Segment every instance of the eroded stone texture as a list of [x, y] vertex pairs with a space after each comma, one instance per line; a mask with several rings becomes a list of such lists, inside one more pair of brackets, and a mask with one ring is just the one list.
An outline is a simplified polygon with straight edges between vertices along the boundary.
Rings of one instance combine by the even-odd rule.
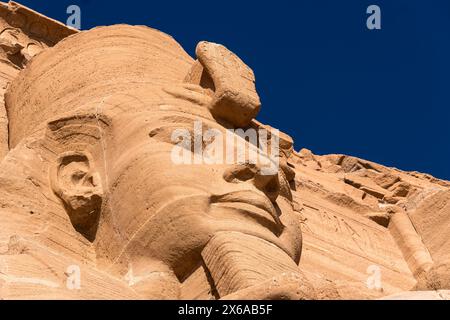
[[[295, 153], [290, 136], [254, 120], [261, 107], [252, 70], [230, 50], [218, 44], [200, 42], [193, 60], [171, 36], [147, 27], [122, 25], [97, 28], [79, 33], [19, 5], [0, 3], [0, 23], [4, 30], [0, 35], [2, 98], [6, 102], [0, 105], [0, 156], [4, 157], [0, 169], [0, 299], [372, 299], [389, 298], [448, 299], [449, 281], [449, 183], [424, 174], [405, 172], [341, 154], [318, 156], [305, 149]], [[212, 129], [224, 134], [230, 129], [263, 128], [268, 131], [270, 143], [279, 140], [279, 171], [263, 175], [260, 163], [229, 163], [178, 165], [172, 159], [174, 129], [187, 128], [191, 137], [194, 122], [202, 120], [203, 129]], [[191, 156], [196, 149], [186, 148]]]
[[[446, 257], [436, 259], [433, 255], [433, 247], [426, 243], [427, 235], [425, 229], [425, 220], [430, 233], [434, 232], [434, 241], [439, 244], [434, 247], [442, 252], [448, 252], [448, 228], [445, 224], [445, 218], [441, 218], [440, 223], [430, 223], [436, 217], [445, 217], [445, 199], [436, 204], [442, 211], [433, 210], [433, 214], [420, 214], [420, 208], [432, 208], [431, 202], [436, 203], [436, 197], [444, 199], [450, 183], [423, 174], [403, 172], [394, 168], [389, 168], [367, 161], [343, 155], [334, 155], [320, 156], [314, 155], [308, 150], [302, 150], [290, 160], [296, 165], [296, 183], [298, 188], [293, 197], [300, 205], [304, 221], [302, 230], [304, 245], [300, 266], [304, 272], [320, 270], [324, 270], [320, 272], [338, 285], [339, 290], [347, 292], [351, 284], [357, 285], [349, 297], [358, 298], [370, 298], [393, 294], [402, 290], [412, 290], [417, 288], [417, 280], [423, 284], [424, 274], [435, 273], [431, 277], [435, 282], [439, 278], [439, 285], [421, 285], [421, 289], [449, 289], [445, 281], [448, 276], [449, 264], [444, 262]], [[368, 290], [365, 281], [368, 277], [368, 268], [373, 265], [380, 268], [382, 278], [380, 290]]]
[[0, 159], [3, 159], [9, 149], [8, 144], [8, 122], [4, 102], [4, 95], [8, 85], [35, 55], [39, 54], [44, 49], [52, 46], [71, 34], [77, 33], [78, 31], [39, 14], [38, 13], [12, 1], [8, 3], [0, 2]]

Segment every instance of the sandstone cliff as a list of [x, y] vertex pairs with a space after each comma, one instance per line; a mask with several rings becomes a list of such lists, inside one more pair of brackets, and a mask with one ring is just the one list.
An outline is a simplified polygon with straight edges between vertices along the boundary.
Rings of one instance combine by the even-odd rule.
[[[295, 197], [304, 218], [303, 230], [304, 242], [304, 250], [300, 266], [311, 273], [336, 282], [341, 291], [352, 291], [351, 295], [363, 297], [378, 297], [412, 289], [419, 287], [423, 290], [448, 288], [449, 274], [448, 263], [450, 219], [448, 206], [449, 182], [437, 179], [429, 175], [415, 172], [406, 172], [393, 168], [388, 168], [372, 162], [344, 155], [315, 156], [308, 150], [303, 149], [293, 157], [297, 172]], [[366, 281], [372, 272], [369, 266], [379, 266], [381, 273], [381, 287], [368, 290]], [[424, 280], [432, 268], [441, 270], [441, 276], [435, 280]], [[440, 286], [436, 286], [433, 281], [439, 282]], [[419, 279], [418, 286], [415, 279]]]

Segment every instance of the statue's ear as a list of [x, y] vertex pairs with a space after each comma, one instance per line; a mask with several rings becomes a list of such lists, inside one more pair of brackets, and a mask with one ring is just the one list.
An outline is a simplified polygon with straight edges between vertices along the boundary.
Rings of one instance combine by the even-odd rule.
[[70, 219], [76, 230], [85, 236], [89, 241], [94, 241], [99, 221], [101, 206], [103, 195], [103, 190], [99, 174], [96, 170], [91, 157], [87, 152], [66, 152], [60, 155], [52, 169], [50, 178], [53, 191], [63, 202]]
[[192, 67], [185, 79], [185, 82], [199, 85], [208, 90], [213, 99], [208, 108], [214, 117], [230, 122], [236, 127], [247, 127], [260, 111], [261, 103], [255, 87], [255, 79], [253, 71], [236, 55], [223, 46], [218, 44], [206, 42], [201, 42], [197, 45], [196, 52], [198, 60]]

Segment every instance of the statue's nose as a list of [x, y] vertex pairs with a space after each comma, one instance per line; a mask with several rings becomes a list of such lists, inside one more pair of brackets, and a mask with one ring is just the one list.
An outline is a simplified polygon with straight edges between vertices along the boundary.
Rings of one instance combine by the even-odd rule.
[[225, 170], [224, 175], [224, 179], [228, 182], [232, 183], [251, 182], [255, 187], [261, 191], [273, 202], [275, 202], [280, 192], [280, 186], [278, 173], [272, 173], [268, 174], [267, 171], [262, 170], [260, 166], [253, 164], [248, 163], [246, 164], [242, 164], [234, 165]]

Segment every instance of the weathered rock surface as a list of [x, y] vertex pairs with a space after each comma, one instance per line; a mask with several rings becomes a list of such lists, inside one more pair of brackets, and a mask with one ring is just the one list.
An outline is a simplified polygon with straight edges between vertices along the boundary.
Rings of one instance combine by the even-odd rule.
[[[304, 221], [302, 230], [304, 245], [300, 267], [305, 273], [310, 269], [312, 273], [320, 273], [336, 283], [346, 282], [345, 287], [355, 283], [358, 289], [349, 294], [346, 298], [373, 298], [413, 289], [419, 279], [423, 279], [423, 274], [434, 273], [430, 280], [433, 284], [421, 285], [422, 289], [449, 289], [447, 282], [449, 266], [445, 261], [448, 250], [449, 227], [445, 225], [445, 218], [450, 212], [445, 213], [445, 196], [450, 184], [423, 174], [403, 172], [394, 168], [389, 168], [367, 161], [343, 155], [316, 156], [307, 150], [302, 150], [290, 160], [296, 165], [296, 177], [297, 191], [293, 194], [301, 209]], [[375, 265], [380, 270], [381, 284], [379, 289], [369, 290], [366, 285], [366, 281], [372, 273], [367, 269]], [[424, 222], [428, 222], [428, 231], [437, 245], [434, 247], [438, 254], [433, 256], [433, 247], [427, 244], [427, 235]], [[418, 213], [424, 208], [430, 208], [429, 214]], [[440, 217], [439, 223], [429, 222]], [[433, 209], [432, 203], [443, 210]], [[436, 198], [442, 199], [442, 203], [436, 202]]]
[[[173, 38], [159, 31], [141, 26], [118, 25], [78, 32], [22, 6], [0, 3], [0, 198], [0, 299], [350, 299], [449, 299], [450, 281], [450, 183], [421, 173], [403, 171], [345, 155], [316, 155], [305, 149], [295, 152], [289, 136], [255, 120], [261, 105], [256, 89], [254, 72], [228, 48], [203, 41], [197, 47], [197, 61], [190, 57]], [[174, 129], [188, 128], [187, 136], [196, 138], [192, 125], [200, 119], [204, 128], [225, 134], [229, 129], [252, 128], [268, 130], [271, 147], [277, 140], [279, 171], [271, 174], [263, 174], [261, 163], [226, 163], [175, 165], [172, 158]], [[196, 149], [186, 146], [189, 157], [197, 154]]]

